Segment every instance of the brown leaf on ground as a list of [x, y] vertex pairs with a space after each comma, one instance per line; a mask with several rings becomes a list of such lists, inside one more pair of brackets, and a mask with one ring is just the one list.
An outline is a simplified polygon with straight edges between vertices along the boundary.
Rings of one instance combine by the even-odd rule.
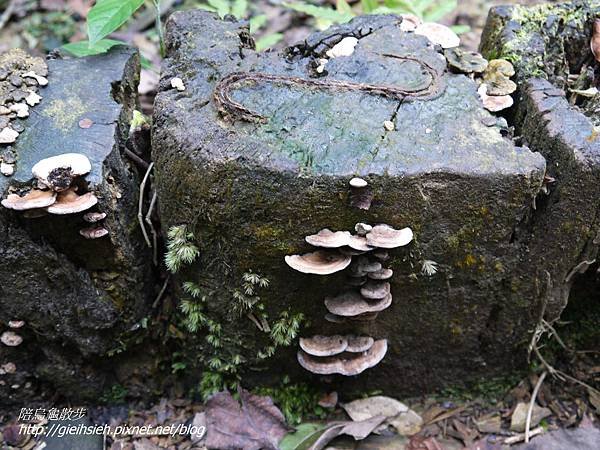
[[236, 449], [253, 450], [277, 450], [279, 442], [289, 430], [282, 413], [273, 403], [270, 397], [265, 397], [254, 395], [240, 388], [239, 393], [242, 405], [227, 392], [221, 392], [214, 395], [209, 399], [206, 405], [207, 440], [206, 447], [217, 450], [232, 450]]
[[439, 444], [435, 438], [431, 437], [426, 438], [422, 436], [414, 435], [410, 440], [405, 450], [444, 450], [444, 448]]
[[495, 442], [488, 438], [483, 438], [473, 443], [469, 446], [464, 448], [464, 450], [502, 450], [502, 444], [500, 440]]
[[339, 436], [344, 435], [352, 436], [356, 440], [363, 440], [368, 436], [386, 420], [386, 416], [380, 415], [361, 421], [352, 421], [333, 423], [330, 426], [318, 439], [310, 448], [310, 450], [322, 450], [330, 441]]

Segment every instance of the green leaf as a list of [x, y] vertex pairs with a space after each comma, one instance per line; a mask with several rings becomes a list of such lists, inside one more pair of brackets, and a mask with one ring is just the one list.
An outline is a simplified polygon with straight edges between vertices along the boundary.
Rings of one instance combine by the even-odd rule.
[[351, 7], [347, 2], [346, 0], [337, 0], [336, 3], [336, 10], [339, 12], [347, 14], [353, 15], [353, 12]]
[[87, 32], [91, 47], [103, 38], [117, 29], [127, 21], [133, 14], [144, 2], [144, 0], [98, 0], [89, 12], [87, 18]]
[[101, 39], [91, 46], [88, 40], [66, 44], [60, 47], [72, 55], [77, 57], [81, 57], [100, 54], [107, 52], [111, 48], [117, 45], [127, 45], [127, 43], [122, 41], [109, 39]]
[[457, 35], [463, 34], [468, 32], [472, 30], [471, 29], [470, 26], [466, 25], [455, 25], [450, 27]]
[[237, 19], [241, 19], [245, 17], [247, 13], [248, 9], [248, 1], [246, 0], [233, 0], [233, 2], [231, 8], [231, 14], [235, 16]]
[[279, 33], [271, 33], [260, 38], [256, 40], [256, 50], [261, 51], [271, 47], [278, 43], [283, 38], [283, 34]]
[[257, 15], [253, 17], [249, 20], [250, 29], [250, 33], [255, 33], [267, 23], [267, 16], [264, 14], [260, 14], [262, 15]]
[[435, 22], [441, 19], [445, 16], [449, 14], [456, 9], [458, 5], [456, 0], [443, 0], [445, 1], [438, 2], [434, 4], [430, 7], [425, 10], [423, 17], [424, 20], [430, 22]]
[[222, 17], [230, 13], [229, 1], [225, 0], [207, 0], [208, 4], [214, 8], [215, 8], [218, 14]]
[[369, 14], [373, 12], [379, 5], [378, 4], [378, 0], [361, 0], [361, 5], [363, 14]]
[[279, 444], [280, 450], [307, 450], [314, 444], [324, 431], [326, 431], [327, 427], [319, 424], [311, 423], [303, 423], [296, 427], [296, 431], [285, 436]]
[[421, 16], [420, 12], [411, 2], [402, 0], [385, 0], [384, 5], [391, 10], [396, 14], [409, 13], [416, 15], [420, 17]]
[[334, 23], [343, 23], [353, 19], [353, 14], [346, 13], [342, 13], [331, 8], [323, 7], [302, 3], [283, 3], [284, 6], [293, 10], [304, 13], [321, 20], [330, 21]]

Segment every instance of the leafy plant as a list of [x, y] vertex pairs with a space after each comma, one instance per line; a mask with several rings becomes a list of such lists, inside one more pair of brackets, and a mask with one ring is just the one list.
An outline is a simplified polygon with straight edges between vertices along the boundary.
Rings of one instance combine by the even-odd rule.
[[[306, 2], [283, 3], [285, 6], [293, 10], [304, 13], [315, 18], [317, 27], [323, 29], [335, 24], [347, 22], [357, 15], [370, 14], [412, 14], [427, 22], [435, 22], [441, 19], [456, 9], [458, 5], [457, 0], [362, 0], [355, 7], [351, 7], [346, 0], [337, 0], [335, 8], [314, 5]], [[452, 27], [457, 32], [463, 32], [468, 31], [468, 27]]]
[[[248, 0], [206, 0], [206, 2], [198, 6], [198, 8], [219, 14], [222, 17], [229, 14], [237, 18], [238, 20], [248, 18], [250, 14], [249, 4]], [[283, 34], [279, 33], [271, 33], [260, 37], [255, 42], [257, 51], [261, 51], [271, 47], [278, 43], [283, 38]], [[267, 24], [267, 17], [264, 13], [250, 17], [249, 21], [251, 34], [255, 34]]]
[[289, 378], [285, 377], [279, 387], [264, 387], [256, 389], [255, 394], [270, 396], [283, 413], [287, 422], [293, 425], [299, 424], [302, 420], [308, 417], [322, 419], [327, 415], [325, 409], [318, 405], [320, 394], [316, 389], [309, 385], [304, 383], [298, 384], [291, 384]]
[[[125, 42], [111, 39], [105, 39], [107, 36], [118, 29], [131, 18], [136, 11], [144, 4], [144, 0], [97, 0], [95, 4], [88, 13], [86, 23], [88, 40], [64, 45], [62, 48], [75, 56], [86, 56], [104, 53], [114, 46], [127, 44]], [[157, 32], [158, 32], [162, 48], [162, 26], [160, 20], [160, 0], [152, 0], [156, 13]]]
[[193, 242], [194, 234], [187, 231], [187, 225], [181, 225], [179, 226], [172, 226], [167, 233], [167, 251], [165, 255], [165, 263], [168, 270], [172, 273], [176, 273], [183, 264], [190, 264], [194, 262], [199, 255], [199, 250]]

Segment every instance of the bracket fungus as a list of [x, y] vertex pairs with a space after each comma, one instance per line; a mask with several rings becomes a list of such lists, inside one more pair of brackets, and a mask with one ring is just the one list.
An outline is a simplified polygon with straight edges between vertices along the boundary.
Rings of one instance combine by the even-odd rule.
[[488, 61], [480, 54], [476, 52], [468, 51], [455, 47], [444, 50], [444, 56], [446, 57], [449, 66], [459, 72], [468, 74], [473, 73], [481, 73], [485, 71], [488, 66]]
[[84, 228], [79, 231], [80, 235], [87, 239], [97, 239], [105, 236], [109, 234], [108, 230], [102, 227], [91, 227], [87, 228]]
[[56, 199], [56, 202], [46, 208], [47, 212], [51, 214], [61, 215], [77, 213], [87, 210], [97, 204], [98, 200], [94, 194], [90, 192], [79, 196], [74, 188], [70, 188], [67, 190], [59, 193]]
[[19, 345], [23, 342], [23, 338], [17, 334], [11, 331], [5, 331], [0, 337], [0, 343], [1, 341], [5, 346], [15, 347]]
[[40, 208], [44, 208], [50, 206], [56, 202], [57, 193], [50, 191], [45, 191], [33, 189], [22, 196], [15, 194], [9, 194], [6, 199], [2, 200], [1, 204], [6, 208], [15, 210], [22, 211]]
[[372, 346], [367, 351], [359, 353], [346, 353], [338, 355], [326, 357], [318, 357], [312, 356], [301, 350], [297, 354], [298, 361], [302, 367], [314, 374], [325, 375], [339, 374], [346, 376], [352, 376], [357, 375], [381, 362], [387, 352], [387, 340], [383, 339], [374, 342]]
[[478, 89], [478, 93], [482, 101], [484, 108], [492, 112], [497, 112], [511, 107], [514, 103], [513, 98], [509, 95], [487, 95], [487, 85], [483, 82]]
[[377, 300], [382, 299], [389, 295], [391, 290], [390, 283], [386, 282], [381, 282], [369, 280], [360, 290], [360, 292], [363, 297], [370, 300]]
[[347, 346], [345, 350], [346, 352], [357, 353], [363, 352], [369, 350], [373, 345], [375, 341], [372, 337], [368, 336], [357, 336], [349, 335], [345, 337], [347, 341]]
[[388, 293], [385, 297], [372, 302], [369, 301], [362, 296], [357, 292], [353, 291], [349, 291], [340, 294], [334, 297], [327, 297], [325, 300], [325, 305], [328, 311], [333, 314], [344, 317], [349, 317], [358, 316], [365, 313], [373, 313], [382, 311], [390, 306], [392, 301], [392, 296]]
[[83, 218], [86, 222], [91, 223], [96, 223], [105, 219], [107, 215], [106, 213], [102, 212], [91, 212], [84, 214]]
[[330, 49], [326, 51], [326, 55], [330, 58], [333, 58], [345, 56], [349, 56], [353, 54], [355, 47], [358, 43], [358, 39], [354, 37], [344, 37], [340, 42], [336, 44]]
[[289, 255], [285, 256], [285, 262], [293, 269], [303, 273], [322, 275], [328, 275], [343, 270], [350, 265], [352, 258], [339, 252], [329, 252], [320, 250], [302, 255]]
[[353, 188], [355, 188], [359, 189], [367, 187], [368, 185], [367, 181], [361, 178], [355, 177], [349, 181], [349, 185]]
[[316, 247], [335, 248], [343, 247], [349, 245], [352, 235], [347, 231], [338, 231], [334, 232], [326, 228], [321, 230], [317, 234], [306, 236], [305, 238], [306, 242]]
[[445, 49], [460, 46], [460, 39], [457, 34], [448, 27], [437, 23], [429, 22], [419, 24], [414, 31], [415, 34], [422, 35], [429, 39], [429, 41], [440, 46]]
[[393, 275], [393, 270], [388, 268], [383, 268], [379, 271], [367, 273], [367, 277], [374, 280], [386, 280], [392, 277]]
[[9, 144], [14, 143], [19, 135], [19, 133], [11, 128], [8, 127], [4, 128], [0, 131], [0, 144]]
[[404, 246], [411, 242], [413, 238], [413, 231], [408, 227], [398, 230], [388, 225], [382, 224], [380, 225], [376, 225], [366, 236], [368, 245], [375, 247], [391, 249]]
[[58, 192], [68, 189], [74, 178], [87, 174], [91, 171], [91, 164], [89, 160], [85, 155], [76, 153], [66, 153], [44, 159], [35, 164], [32, 168], [32, 173], [41, 183]]
[[365, 236], [371, 231], [373, 227], [371, 225], [364, 223], [357, 223], [355, 226], [355, 230], [358, 235], [361, 236]]
[[300, 348], [307, 353], [314, 356], [332, 356], [344, 352], [348, 346], [348, 340], [343, 336], [337, 335], [329, 336], [316, 335], [310, 338], [300, 338], [299, 341]]
[[407, 32], [413, 32], [418, 26], [422, 24], [421, 19], [415, 15], [411, 14], [401, 14], [402, 20], [400, 24], [400, 30]]

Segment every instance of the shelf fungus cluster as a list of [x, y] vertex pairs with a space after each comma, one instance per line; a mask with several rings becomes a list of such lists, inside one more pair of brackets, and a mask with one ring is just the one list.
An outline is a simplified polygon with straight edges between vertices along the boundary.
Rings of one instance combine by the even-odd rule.
[[0, 55], [0, 173], [8, 177], [14, 175], [16, 159], [9, 144], [13, 144], [24, 129], [24, 123], [22, 119], [26, 119], [30, 114], [30, 108], [38, 104], [42, 99], [38, 92], [40, 87], [46, 86], [48, 82], [47, 78], [48, 68], [43, 58], [29, 56], [26, 52], [20, 49], [13, 49]]
[[358, 375], [367, 369], [375, 366], [383, 359], [387, 351], [387, 340], [383, 339], [376, 341], [372, 338], [367, 336], [342, 336], [338, 335], [332, 336], [321, 336], [317, 335], [310, 338], [301, 338], [298, 359], [300, 365], [310, 372], [321, 375], [341, 374], [347, 376]]
[[[389, 280], [393, 275], [393, 270], [383, 266], [389, 258], [388, 250], [407, 245], [413, 240], [413, 233], [410, 227], [398, 230], [384, 224], [373, 226], [359, 222], [355, 227], [355, 235], [348, 231], [335, 231], [324, 229], [305, 238], [306, 242], [320, 249], [303, 255], [287, 255], [284, 260], [290, 267], [302, 273], [321, 275], [329, 275], [348, 268], [347, 289], [333, 297], [327, 297], [324, 301], [327, 312], [325, 319], [333, 323], [361, 322], [375, 320], [378, 314], [392, 304], [392, 295]], [[380, 362], [387, 352], [387, 343], [385, 339], [376, 341], [366, 336], [315, 336], [301, 339], [298, 360], [301, 366], [313, 373], [324, 375], [328, 374], [357, 375]]]
[[[44, 216], [48, 214], [57, 215], [66, 215], [80, 213], [89, 210], [98, 203], [98, 198], [91, 192], [79, 193], [84, 187], [83, 177], [91, 171], [91, 163], [85, 155], [76, 153], [66, 153], [41, 160], [32, 167], [32, 174], [35, 180], [34, 186], [27, 188], [11, 188], [12, 192], [0, 203], [6, 208], [24, 212], [24, 218], [34, 218]], [[81, 230], [80, 234], [86, 238], [93, 239], [104, 236], [109, 232], [105, 229], [96, 225], [94, 227]], [[107, 216], [103, 213], [93, 212], [84, 215], [84, 220], [91, 223], [99, 222]]]

